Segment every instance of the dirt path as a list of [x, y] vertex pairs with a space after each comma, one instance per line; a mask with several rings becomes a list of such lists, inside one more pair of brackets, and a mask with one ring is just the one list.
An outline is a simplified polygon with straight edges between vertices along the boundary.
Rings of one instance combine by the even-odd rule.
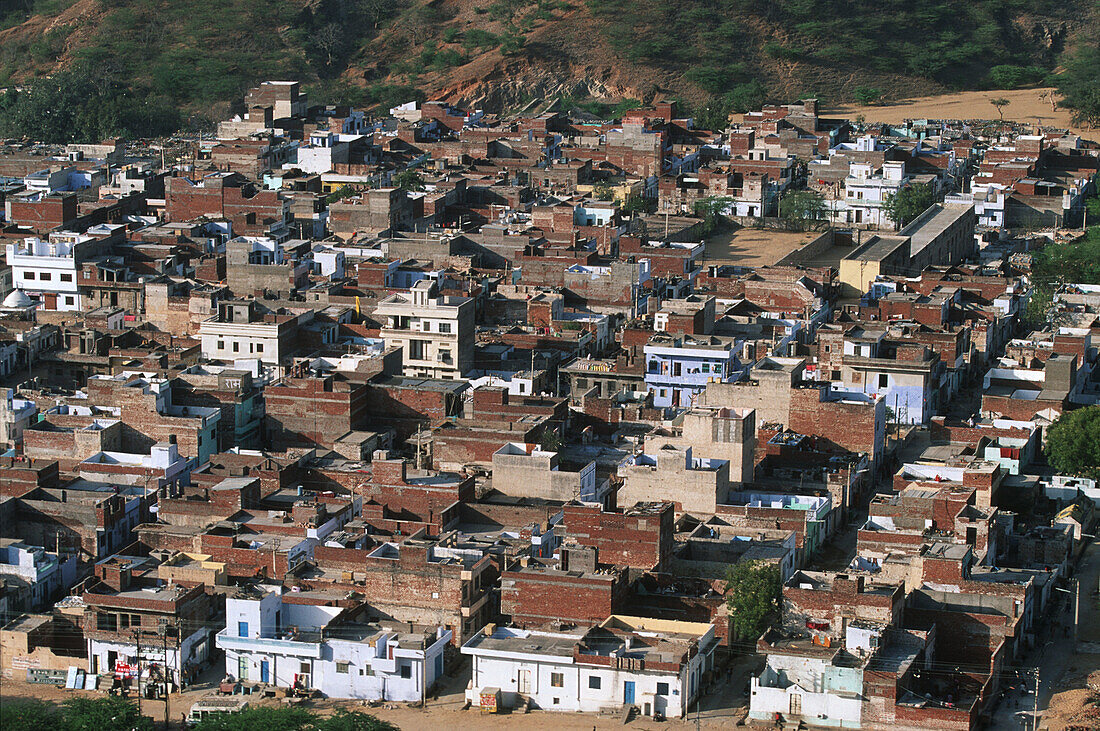
[[848, 105], [832, 108], [822, 113], [854, 117], [861, 114], [868, 122], [902, 122], [905, 118], [974, 119], [998, 119], [996, 110], [990, 103], [990, 99], [1001, 97], [1010, 100], [1003, 110], [1005, 119], [1025, 123], [1067, 128], [1086, 137], [1100, 138], [1100, 130], [1088, 130], [1071, 125], [1069, 110], [1060, 108], [1052, 112], [1049, 101], [1040, 98], [1042, 94], [1052, 92], [1049, 88], [1030, 89], [1005, 91], [998, 90], [961, 92], [953, 94], [916, 98], [879, 106]]

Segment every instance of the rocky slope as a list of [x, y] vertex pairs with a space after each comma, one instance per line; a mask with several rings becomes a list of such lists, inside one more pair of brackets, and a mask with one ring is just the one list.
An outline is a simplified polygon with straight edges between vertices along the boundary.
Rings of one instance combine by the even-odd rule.
[[939, 0], [915, 6], [895, 0], [696, 0], [678, 4], [660, 0], [160, 0], [12, 0], [13, 9], [0, 8], [0, 85], [20, 82], [83, 61], [194, 111], [217, 116], [250, 85], [263, 78], [288, 77], [304, 79], [320, 98], [350, 97], [360, 103], [386, 105], [413, 92], [494, 111], [533, 107], [557, 98], [649, 101], [658, 96], [675, 96], [693, 104], [721, 98], [727, 106], [813, 94], [838, 102], [860, 97], [900, 98], [955, 89], [1035, 84], [1056, 67], [1087, 1]]

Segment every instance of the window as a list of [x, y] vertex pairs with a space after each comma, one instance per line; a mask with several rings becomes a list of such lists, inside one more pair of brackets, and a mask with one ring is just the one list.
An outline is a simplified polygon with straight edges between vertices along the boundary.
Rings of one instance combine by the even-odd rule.
[[438, 323], [438, 332], [445, 334], [451, 334], [451, 324], [447, 322]]
[[403, 664], [400, 669], [400, 674], [402, 679], [407, 679], [411, 678], [411, 665]]
[[336, 673], [341, 674], [349, 674], [349, 662], [336, 662]]
[[264, 351], [264, 346], [262, 343], [258, 343], [255, 347], [257, 353], [263, 353]]
[[887, 388], [889, 385], [889, 378], [887, 374], [879, 374], [879, 388]]
[[41, 272], [38, 278], [42, 281], [52, 281], [52, 274], [49, 272]]
[[559, 673], [553, 672], [550, 677], [550, 683], [551, 687], [563, 687], [563, 673]]
[[225, 348], [225, 344], [223, 340], [219, 340], [217, 343], [217, 349], [220, 350], [224, 350]]
[[669, 684], [665, 682], [658, 682], [656, 692], [657, 695], [668, 695], [669, 691]]
[[233, 342], [232, 345], [232, 350], [234, 353], [239, 352], [239, 343], [237, 342]]
[[66, 273], [60, 273], [59, 276], [60, 281], [65, 282], [73, 282], [73, 275]]
[[74, 303], [74, 297], [70, 296], [66, 296], [65, 299], [65, 304], [68, 305], [73, 305]]
[[117, 620], [116, 615], [110, 614], [102, 613], [97, 615], [97, 629], [104, 631], [117, 631]]
[[34, 272], [30, 271], [26, 271], [28, 272], [24, 272], [23, 277], [26, 280], [34, 280], [35, 278]]
[[588, 685], [590, 689], [601, 689], [601, 678], [597, 676], [589, 676], [589, 681]]

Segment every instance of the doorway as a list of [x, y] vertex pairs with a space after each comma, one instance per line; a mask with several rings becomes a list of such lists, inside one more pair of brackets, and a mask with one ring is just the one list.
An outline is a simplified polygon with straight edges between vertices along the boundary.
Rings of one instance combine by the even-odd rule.
[[517, 674], [517, 693], [526, 695], [530, 693], [530, 670], [519, 670]]
[[635, 701], [635, 681], [624, 681], [624, 704], [633, 705]]

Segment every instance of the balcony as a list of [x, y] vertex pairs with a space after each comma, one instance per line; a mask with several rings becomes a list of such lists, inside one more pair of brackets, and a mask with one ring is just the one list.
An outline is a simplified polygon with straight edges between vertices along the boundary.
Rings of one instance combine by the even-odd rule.
[[223, 649], [235, 649], [239, 651], [287, 655], [320, 659], [321, 655], [321, 638], [320, 633], [299, 633], [299, 639], [295, 640], [259, 637], [240, 637], [230, 633], [229, 627], [220, 631], [216, 637], [216, 647]]

